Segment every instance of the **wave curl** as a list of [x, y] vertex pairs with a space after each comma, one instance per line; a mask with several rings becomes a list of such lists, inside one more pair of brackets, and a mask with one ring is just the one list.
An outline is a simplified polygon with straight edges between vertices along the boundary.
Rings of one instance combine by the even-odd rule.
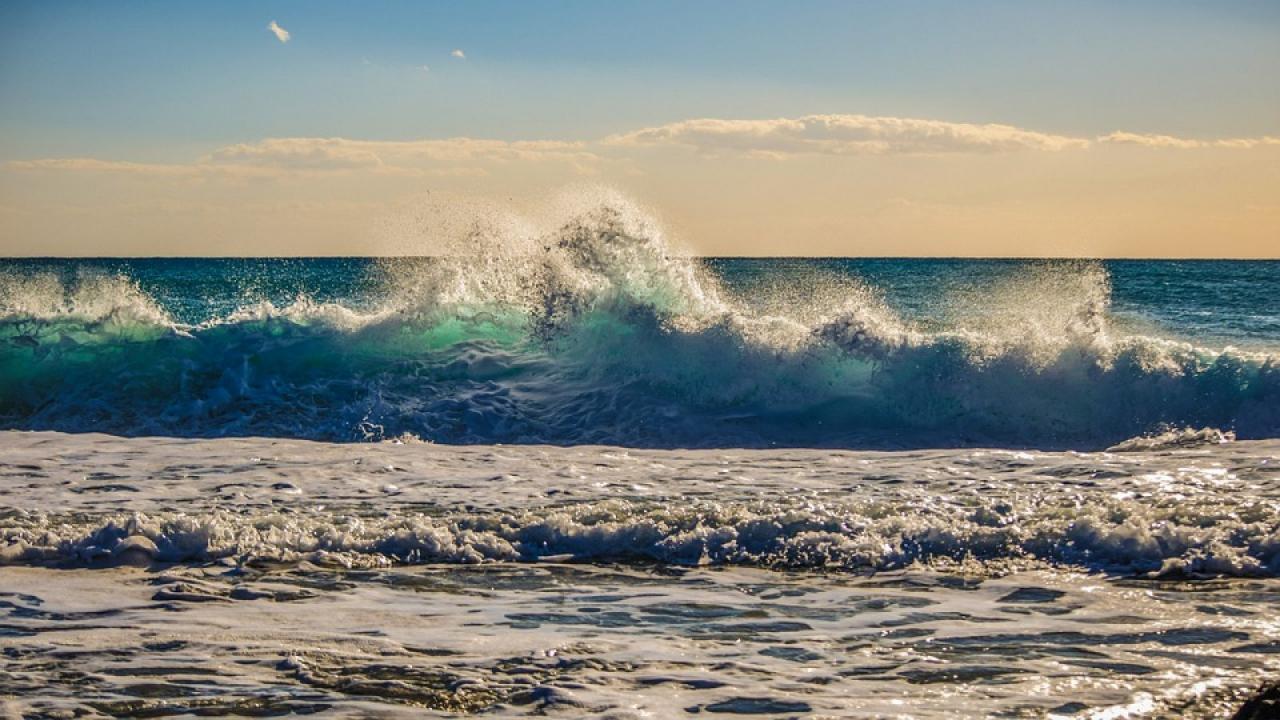
[[1043, 269], [952, 303], [950, 311], [968, 319], [945, 330], [925, 329], [893, 313], [874, 289], [847, 279], [833, 279], [798, 301], [783, 287], [746, 300], [732, 296], [701, 262], [673, 253], [659, 226], [641, 211], [616, 197], [563, 217], [549, 233], [530, 223], [480, 218], [466, 225], [434, 258], [400, 261], [382, 268], [387, 279], [378, 303], [362, 308], [301, 298], [285, 306], [257, 302], [196, 326], [178, 323], [126, 276], [4, 276], [0, 281], [0, 425], [8, 428], [197, 436], [264, 435], [352, 441], [410, 434], [442, 442], [600, 443], [641, 446], [943, 444], [989, 443], [1102, 447], [1135, 436], [1188, 426], [1214, 426], [1247, 438], [1280, 436], [1280, 371], [1275, 356], [1116, 333], [1108, 321], [1109, 282], [1098, 263]]

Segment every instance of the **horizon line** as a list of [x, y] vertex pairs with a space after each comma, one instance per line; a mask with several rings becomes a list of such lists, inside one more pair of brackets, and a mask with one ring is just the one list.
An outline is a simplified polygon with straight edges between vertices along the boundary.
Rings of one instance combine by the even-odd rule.
[[[1014, 255], [717, 255], [679, 254], [672, 253], [666, 256], [702, 260], [998, 260], [1023, 261], [1056, 260], [1065, 261], [1193, 261], [1216, 262], [1280, 262], [1280, 256], [1135, 256], [1127, 255], [1105, 256], [1073, 255], [1018, 256]], [[371, 255], [16, 255], [0, 256], [0, 261], [34, 261], [148, 260], [383, 260], [470, 257], [465, 255], [410, 255], [375, 254]]]

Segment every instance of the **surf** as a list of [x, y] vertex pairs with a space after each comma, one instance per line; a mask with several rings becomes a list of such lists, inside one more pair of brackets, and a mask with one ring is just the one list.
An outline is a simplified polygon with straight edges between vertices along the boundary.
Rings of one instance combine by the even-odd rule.
[[1211, 426], [1246, 439], [1280, 436], [1280, 368], [1270, 352], [1198, 344], [1118, 329], [1110, 312], [1110, 277], [1098, 262], [1040, 266], [945, 303], [937, 323], [903, 317], [887, 303], [882, 290], [852, 277], [822, 276], [802, 288], [762, 285], [745, 294], [731, 292], [709, 264], [679, 252], [653, 216], [613, 195], [565, 209], [550, 220], [487, 212], [454, 223], [452, 233], [433, 237], [433, 257], [380, 261], [372, 296], [359, 303], [299, 296], [288, 303], [254, 300], [200, 322], [182, 322], [127, 274], [5, 272], [0, 285], [0, 428], [204, 437], [257, 435], [339, 441], [377, 440], [407, 435], [435, 442], [597, 444], [664, 447], [759, 446], [1013, 445], [1102, 448], [1136, 436]]

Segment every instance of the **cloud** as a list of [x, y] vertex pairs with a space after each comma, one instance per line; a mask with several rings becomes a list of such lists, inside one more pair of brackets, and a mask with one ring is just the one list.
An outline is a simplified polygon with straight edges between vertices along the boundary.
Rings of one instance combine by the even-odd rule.
[[505, 162], [514, 161], [551, 160], [591, 161], [598, 159], [584, 143], [564, 141], [509, 141], [467, 138], [402, 141], [375, 141], [340, 138], [303, 138], [272, 138], [253, 143], [244, 143], [222, 147], [210, 154], [204, 161], [216, 164], [244, 164], [299, 169], [335, 169], [408, 167], [429, 163], [477, 161]]
[[640, 147], [685, 147], [711, 155], [736, 154], [755, 157], [890, 155], [985, 154], [1022, 151], [1053, 152], [1123, 144], [1173, 151], [1198, 148], [1243, 149], [1280, 146], [1280, 138], [1269, 136], [1204, 140], [1159, 135], [1116, 132], [1091, 140], [995, 124], [980, 125], [921, 119], [851, 115], [811, 115], [769, 120], [695, 119], [648, 128], [591, 141], [511, 141], [463, 137], [398, 141], [311, 137], [272, 138], [223, 146], [189, 163], [158, 164], [84, 158], [51, 158], [9, 161], [6, 166], [11, 171], [96, 173], [171, 178], [262, 178], [349, 173], [368, 173], [417, 176], [484, 175], [518, 163], [557, 163], [583, 175], [598, 172], [607, 162], [620, 169], [636, 159], [632, 153]]
[[255, 142], [223, 146], [191, 163], [158, 164], [83, 158], [51, 158], [9, 161], [5, 166], [8, 170], [24, 172], [55, 172], [177, 178], [264, 178], [359, 173], [417, 176], [482, 176], [490, 173], [486, 166], [526, 163], [550, 162], [571, 167], [577, 174], [590, 174], [602, 159], [584, 143], [561, 141], [511, 141], [465, 138], [405, 141], [379, 141], [303, 137], [299, 138], [270, 138]]
[[82, 157], [51, 158], [28, 160], [16, 160], [6, 163], [6, 167], [11, 170], [33, 172], [71, 172], [87, 174], [108, 174], [147, 177], [192, 178], [213, 175], [251, 177], [267, 175], [260, 168], [223, 166], [204, 163], [175, 164], [141, 163]]
[[274, 19], [268, 24], [267, 29], [274, 34], [277, 39], [282, 43], [288, 43], [291, 37], [290, 32], [281, 27]]
[[1250, 149], [1261, 146], [1280, 146], [1280, 138], [1268, 136], [1249, 138], [1230, 138], [1207, 140], [1181, 138], [1167, 135], [1134, 133], [1119, 131], [1097, 138], [1100, 143], [1137, 145], [1150, 148], [1171, 149], [1192, 149], [1215, 148]]
[[17, 160], [8, 162], [7, 167], [14, 170], [29, 171], [76, 171], [80, 172], [121, 173], [140, 175], [191, 175], [190, 166], [157, 164], [151, 164], [81, 158], [51, 158], [31, 160]]
[[692, 119], [605, 138], [605, 144], [617, 146], [650, 146], [671, 145], [688, 147], [707, 152], [737, 152], [773, 156], [800, 154], [847, 155], [858, 154], [925, 154], [959, 152], [1002, 152], [1020, 150], [1059, 150], [1088, 147], [1087, 139], [1050, 134], [997, 124], [981, 125], [922, 119], [857, 115], [810, 115], [801, 117], [764, 120]]
[[256, 143], [242, 143], [219, 148], [203, 160], [210, 164], [235, 164], [282, 167], [296, 169], [336, 169], [377, 167], [384, 164], [378, 154], [353, 142], [338, 138], [284, 138], [264, 140]]
[[452, 57], [460, 59], [466, 59], [465, 53], [460, 49], [454, 49], [450, 54]]

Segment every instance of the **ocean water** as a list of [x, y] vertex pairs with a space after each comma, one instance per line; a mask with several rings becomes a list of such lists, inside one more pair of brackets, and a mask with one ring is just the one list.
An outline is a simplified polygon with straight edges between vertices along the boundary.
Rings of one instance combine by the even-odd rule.
[[533, 230], [519, 223], [477, 223], [431, 258], [246, 260], [0, 260], [0, 717], [314, 715], [340, 717], [506, 717], [1221, 718], [1280, 667], [1280, 262], [691, 259], [669, 246], [655, 223], [628, 206], [603, 206]]
[[494, 232], [437, 259], [148, 260], [7, 260], [0, 266], [0, 428], [108, 432], [130, 435], [296, 437], [340, 442], [408, 436], [445, 443], [594, 443], [641, 447], [891, 447], [987, 445], [1100, 449], [1138, 435], [1209, 425], [1248, 439], [1280, 435], [1280, 262], [691, 259], [675, 255], [645, 219], [608, 208], [578, 217], [544, 236]]

